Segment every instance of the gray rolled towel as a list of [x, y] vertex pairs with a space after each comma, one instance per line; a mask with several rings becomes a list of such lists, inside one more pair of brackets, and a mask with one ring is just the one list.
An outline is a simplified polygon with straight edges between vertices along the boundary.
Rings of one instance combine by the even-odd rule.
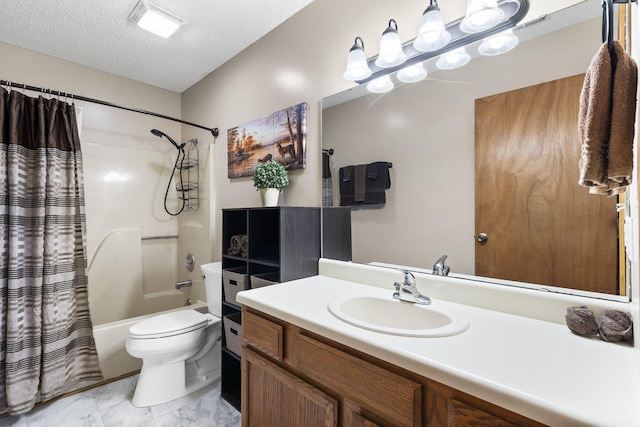
[[585, 306], [579, 306], [575, 307], [568, 307], [565, 317], [566, 324], [571, 331], [579, 335], [588, 336], [596, 335], [598, 332], [598, 327], [594, 312]]
[[599, 329], [600, 336], [604, 341], [613, 342], [617, 342], [623, 340], [627, 341], [633, 339], [633, 325], [632, 318], [630, 313], [616, 310], [606, 310], [603, 315]]

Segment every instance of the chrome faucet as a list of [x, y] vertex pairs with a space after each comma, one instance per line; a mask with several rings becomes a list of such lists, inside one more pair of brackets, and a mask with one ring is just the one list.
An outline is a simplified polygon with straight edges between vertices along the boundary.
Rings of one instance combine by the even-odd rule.
[[192, 285], [192, 281], [189, 279], [186, 280], [177, 282], [175, 285], [176, 290], [177, 289], [180, 289], [184, 287], [189, 287]]
[[433, 267], [432, 273], [435, 275], [446, 276], [448, 275], [450, 271], [450, 267], [446, 265], [445, 264], [445, 260], [447, 257], [447, 255], [443, 255], [443, 256], [439, 258], [436, 262]]
[[403, 278], [403, 283], [394, 282], [395, 291], [393, 294], [393, 298], [403, 301], [413, 302], [413, 303], [429, 305], [432, 301], [428, 297], [421, 295], [416, 286], [415, 282], [415, 278], [411, 272], [403, 269], [404, 280]]

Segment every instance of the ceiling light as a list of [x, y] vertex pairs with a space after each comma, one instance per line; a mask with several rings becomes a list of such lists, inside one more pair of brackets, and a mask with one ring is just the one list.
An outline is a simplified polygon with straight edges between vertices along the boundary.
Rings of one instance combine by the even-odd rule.
[[460, 47], [440, 56], [435, 65], [440, 69], [445, 70], [449, 70], [461, 67], [467, 64], [470, 60], [470, 55], [466, 51], [464, 47]]
[[367, 63], [367, 59], [364, 50], [364, 42], [360, 37], [356, 37], [354, 44], [350, 50], [347, 61], [347, 68], [343, 75], [345, 79], [354, 81], [363, 79], [369, 77], [372, 73]]
[[397, 24], [395, 20], [391, 19], [387, 28], [383, 33], [380, 43], [379, 55], [376, 61], [376, 65], [383, 68], [396, 66], [401, 64], [406, 61], [407, 57], [403, 51], [401, 42], [397, 30]]
[[461, 30], [468, 33], [474, 33], [486, 30], [491, 28], [500, 22], [504, 17], [504, 12], [497, 6], [497, 0], [468, 0], [466, 14], [460, 25]]
[[413, 43], [413, 47], [417, 50], [423, 52], [433, 51], [443, 47], [451, 40], [451, 34], [445, 28], [444, 18], [441, 13], [436, 0], [431, 0], [430, 6], [424, 12], [422, 17], [418, 36]]
[[479, 47], [479, 52], [483, 55], [490, 56], [504, 53], [514, 48], [518, 44], [519, 40], [513, 33], [512, 29], [510, 29], [489, 37], [483, 40]]
[[128, 19], [136, 24], [140, 27], [148, 31], [165, 38], [169, 37], [183, 25], [186, 21], [154, 5], [149, 3], [144, 0], [140, 0], [129, 15]]

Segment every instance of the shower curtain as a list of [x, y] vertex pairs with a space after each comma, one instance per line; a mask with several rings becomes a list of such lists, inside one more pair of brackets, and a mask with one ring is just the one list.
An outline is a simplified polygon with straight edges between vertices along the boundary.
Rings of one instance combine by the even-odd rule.
[[81, 150], [74, 107], [57, 99], [31, 98], [18, 91], [0, 88], [0, 230], [2, 237], [2, 251], [0, 263], [0, 411], [16, 415], [29, 411], [37, 401], [45, 401], [93, 381], [102, 379], [92, 333], [87, 291], [86, 230]]

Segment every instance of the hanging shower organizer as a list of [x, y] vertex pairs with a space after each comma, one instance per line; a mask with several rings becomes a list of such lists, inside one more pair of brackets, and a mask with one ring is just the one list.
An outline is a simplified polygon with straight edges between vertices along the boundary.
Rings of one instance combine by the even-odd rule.
[[178, 167], [181, 179], [176, 180], [176, 190], [180, 193], [180, 197], [185, 203], [184, 208], [190, 210], [197, 211], [199, 208], [199, 163], [198, 142], [195, 138], [187, 141], [184, 159]]

